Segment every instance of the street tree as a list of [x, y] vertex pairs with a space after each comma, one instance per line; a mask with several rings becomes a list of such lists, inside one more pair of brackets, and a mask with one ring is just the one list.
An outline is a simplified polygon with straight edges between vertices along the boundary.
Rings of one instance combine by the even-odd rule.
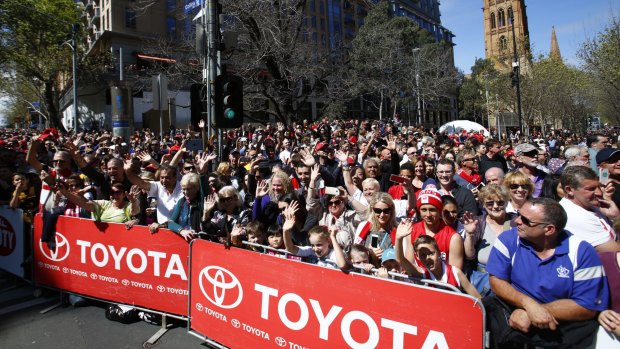
[[589, 74], [596, 98], [596, 108], [603, 119], [616, 125], [620, 124], [620, 18], [615, 16], [610, 19], [604, 30], [591, 39], [586, 40], [582, 45], [578, 55], [583, 62], [585, 70]]
[[[81, 10], [73, 0], [5, 0], [0, 3], [0, 71], [4, 75], [0, 85], [0, 91], [19, 103], [32, 104], [35, 95], [41, 106], [40, 112], [46, 117], [52, 126], [64, 131], [61, 121], [60, 98], [64, 92], [71, 88], [72, 50], [66, 44], [72, 37], [73, 25], [79, 22]], [[96, 70], [105, 69], [98, 57], [82, 62], [80, 70], [91, 78]], [[83, 47], [79, 44], [83, 39], [82, 29], [76, 28], [75, 35], [80, 62], [82, 59]], [[94, 68], [89, 70], [86, 66]]]
[[[384, 101], [390, 100], [395, 111], [399, 101], [407, 97], [407, 92], [413, 91], [411, 80], [414, 63], [414, 49], [435, 42], [428, 32], [422, 29], [413, 21], [409, 18], [389, 15], [387, 1], [382, 1], [372, 7], [352, 43], [352, 48], [350, 56], [350, 71], [349, 78], [350, 92], [352, 96], [361, 95], [379, 96], [378, 114], [383, 117]], [[417, 66], [424, 67], [427, 62], [418, 61]]]

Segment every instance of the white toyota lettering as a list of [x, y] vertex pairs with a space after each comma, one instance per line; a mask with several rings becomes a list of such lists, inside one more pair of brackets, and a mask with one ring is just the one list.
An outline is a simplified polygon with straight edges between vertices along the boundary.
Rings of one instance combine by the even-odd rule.
[[[380, 332], [376, 321], [369, 315], [361, 311], [353, 310], [344, 314], [340, 323], [341, 336], [350, 347], [361, 348], [374, 348], [378, 346], [380, 339]], [[278, 299], [277, 309], [280, 320], [287, 328], [297, 331], [305, 328], [309, 320], [309, 309], [307, 303], [298, 294], [286, 293]], [[329, 329], [334, 321], [342, 311], [342, 307], [332, 305], [326, 314], [321, 307], [319, 301], [313, 299], [309, 300], [313, 313], [319, 325], [319, 338], [329, 341]], [[405, 334], [417, 336], [417, 327], [412, 325], [388, 319], [380, 318], [380, 327], [392, 330], [392, 337], [393, 347], [404, 347]], [[261, 294], [261, 318], [269, 321], [269, 311], [271, 298], [278, 298], [279, 290], [255, 282], [254, 289]], [[449, 349], [445, 336], [442, 332], [431, 330], [426, 337], [422, 349], [430, 349], [434, 348]], [[361, 342], [351, 336], [351, 325], [356, 321], [364, 324], [368, 330], [368, 338]], [[300, 310], [299, 319], [291, 320], [288, 316], [286, 310], [289, 303], [294, 303]]]
[[179, 255], [177, 254], [167, 254], [163, 252], [155, 251], [149, 251], [145, 252], [138, 248], [134, 248], [127, 252], [126, 246], [119, 249], [112, 245], [105, 245], [101, 243], [90, 244], [92, 242], [81, 240], [76, 240], [77, 245], [80, 246], [80, 261], [83, 265], [87, 263], [87, 255], [92, 263], [98, 267], [104, 267], [108, 265], [111, 255], [114, 262], [114, 269], [121, 270], [124, 265], [132, 272], [136, 274], [141, 274], [145, 272], [149, 266], [149, 262], [153, 266], [152, 271], [154, 276], [161, 276], [161, 269], [163, 264], [167, 263], [164, 275], [165, 279], [175, 275], [179, 276], [183, 280], [187, 280], [187, 275]]

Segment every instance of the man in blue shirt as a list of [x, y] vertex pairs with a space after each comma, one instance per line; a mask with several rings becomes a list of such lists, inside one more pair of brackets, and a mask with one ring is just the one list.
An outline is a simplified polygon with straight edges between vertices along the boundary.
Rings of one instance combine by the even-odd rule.
[[580, 348], [588, 346], [592, 341], [598, 325], [595, 319], [597, 312], [607, 309], [609, 298], [609, 290], [600, 259], [591, 245], [577, 238], [564, 229], [567, 219], [565, 211], [556, 201], [546, 198], [536, 198], [525, 203], [516, 220], [517, 227], [501, 234], [495, 242], [488, 261], [487, 270], [490, 275], [490, 285], [496, 296], [485, 298], [484, 302], [487, 315], [487, 327], [491, 332], [491, 348], [504, 347], [513, 343], [525, 343], [537, 346], [568, 347]]

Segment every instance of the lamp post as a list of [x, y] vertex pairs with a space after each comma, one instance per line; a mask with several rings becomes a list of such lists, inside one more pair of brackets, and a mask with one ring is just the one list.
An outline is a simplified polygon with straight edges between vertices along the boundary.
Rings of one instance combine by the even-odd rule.
[[516, 39], [515, 31], [514, 14], [512, 8], [509, 8], [509, 16], [511, 21], [513, 42], [513, 63], [512, 63], [514, 75], [517, 98], [517, 102], [518, 118], [519, 128], [521, 135], [523, 135], [522, 110], [521, 102], [520, 83], [520, 65], [517, 52]]
[[417, 108], [418, 126], [422, 125], [422, 117], [421, 110], [420, 95], [419, 80], [420, 76], [419, 71], [419, 54], [420, 48], [415, 48], [412, 50], [415, 61], [414, 67], [415, 67], [416, 92], [417, 100]]
[[72, 38], [64, 43], [72, 49], [72, 73], [73, 95], [73, 99], [74, 125], [74, 129], [77, 134], [78, 131], [78, 120], [79, 122], [78, 111], [77, 74], [77, 48], [76, 33], [78, 29], [78, 25], [74, 24], [72, 28]]

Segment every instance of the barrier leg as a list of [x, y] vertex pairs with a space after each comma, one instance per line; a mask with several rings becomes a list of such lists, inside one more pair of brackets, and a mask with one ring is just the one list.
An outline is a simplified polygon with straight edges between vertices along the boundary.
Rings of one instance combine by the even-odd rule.
[[53, 310], [57, 308], [66, 304], [65, 298], [68, 296], [61, 290], [60, 289], [59, 296], [59, 302], [54, 304], [51, 306], [40, 311], [40, 314], [44, 314]]
[[162, 314], [161, 325], [159, 330], [143, 344], [143, 348], [149, 348], [155, 344], [168, 330], [167, 322], [167, 318], [166, 314]]

